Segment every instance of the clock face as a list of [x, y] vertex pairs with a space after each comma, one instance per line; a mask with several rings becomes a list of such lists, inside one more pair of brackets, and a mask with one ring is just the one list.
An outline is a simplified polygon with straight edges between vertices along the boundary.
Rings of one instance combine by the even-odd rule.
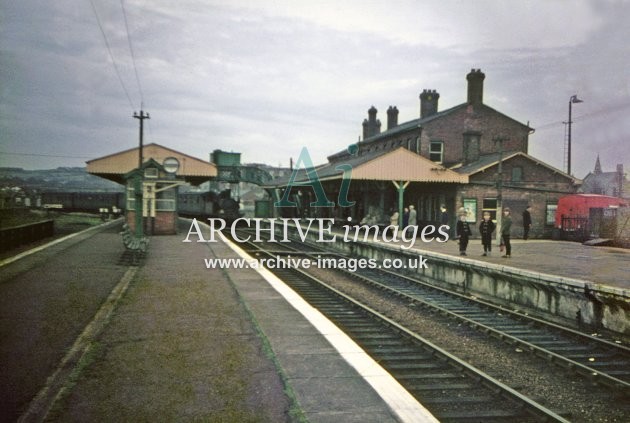
[[163, 163], [164, 169], [167, 173], [176, 173], [179, 168], [179, 161], [174, 157], [169, 157], [165, 159], [164, 159]]

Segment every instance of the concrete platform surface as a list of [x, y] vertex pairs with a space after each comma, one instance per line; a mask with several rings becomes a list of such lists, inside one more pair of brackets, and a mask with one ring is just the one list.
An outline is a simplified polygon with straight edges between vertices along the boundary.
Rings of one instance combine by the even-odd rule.
[[[0, 360], [3, 420], [15, 420], [33, 407], [33, 396], [48, 389], [49, 403], [25, 420], [44, 414], [46, 421], [179, 421], [184, 420], [256, 422], [304, 421], [317, 422], [392, 422], [401, 420], [391, 407], [329, 341], [253, 269], [207, 269], [203, 259], [236, 256], [225, 244], [182, 243], [183, 235], [153, 237], [145, 260], [139, 268], [121, 260], [124, 250], [117, 227], [106, 227], [0, 267], [1, 313]], [[107, 315], [101, 312], [130, 273], [127, 283]], [[78, 340], [83, 339], [80, 354], [67, 361]], [[58, 378], [59, 362], [70, 368]], [[408, 421], [433, 421], [418, 415]], [[89, 331], [97, 320], [102, 329]], [[59, 387], [50, 381], [61, 379]]]
[[[467, 258], [484, 262], [497, 264], [547, 274], [590, 281], [599, 284], [625, 289], [630, 289], [630, 250], [618, 248], [589, 246], [575, 242], [544, 240], [526, 240], [518, 239], [512, 240], [512, 258], [503, 258], [498, 245], [493, 245], [492, 254], [488, 257], [482, 257], [483, 249], [480, 239], [472, 239], [469, 243], [467, 250]], [[414, 248], [420, 251], [426, 251], [459, 256], [459, 248], [457, 240], [450, 240], [445, 243], [416, 241]]]

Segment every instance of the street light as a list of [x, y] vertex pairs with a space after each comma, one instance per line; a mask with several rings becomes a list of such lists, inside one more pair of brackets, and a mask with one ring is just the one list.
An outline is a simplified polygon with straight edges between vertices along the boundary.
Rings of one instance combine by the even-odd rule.
[[571, 136], [572, 114], [572, 103], [582, 103], [583, 101], [577, 98], [577, 95], [570, 96], [569, 105], [568, 131], [567, 148], [567, 173], [571, 176]]

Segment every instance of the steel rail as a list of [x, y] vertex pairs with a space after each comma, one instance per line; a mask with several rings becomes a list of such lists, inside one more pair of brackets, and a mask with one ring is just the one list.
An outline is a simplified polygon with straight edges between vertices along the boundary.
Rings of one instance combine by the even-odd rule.
[[[401, 291], [397, 288], [385, 284], [359, 272], [354, 273], [341, 269], [337, 269], [347, 274], [362, 281], [418, 304], [459, 320], [474, 328], [490, 334], [510, 344], [517, 344], [550, 360], [566, 368], [571, 369], [595, 382], [617, 389], [621, 388], [630, 392], [630, 382], [623, 380], [577, 361], [491, 326], [447, 308], [438, 304]], [[614, 349], [617, 354], [630, 355], [630, 348], [605, 340], [599, 339], [559, 325], [503, 308], [476, 298], [471, 298], [458, 293], [382, 269], [370, 269], [376, 273], [384, 273], [407, 283], [411, 286], [421, 285], [423, 288], [438, 291], [442, 294], [460, 300], [464, 306], [469, 302], [490, 309], [485, 312], [503, 313], [502, 317], [515, 318], [519, 323], [524, 325], [530, 322], [543, 327], [535, 329], [558, 332], [554, 335], [566, 335], [573, 338], [577, 337], [581, 341], [571, 340], [571, 342], [579, 342], [580, 347], [586, 344], [599, 344], [598, 347]], [[415, 295], [422, 295], [418, 291]], [[485, 318], [491, 317], [486, 314]], [[592, 355], [597, 355], [594, 351]]]
[[[405, 327], [399, 323], [340, 291], [323, 281], [301, 270], [293, 268], [284, 268], [280, 269], [270, 269], [300, 294], [304, 297], [309, 297], [306, 289], [313, 289], [333, 295], [338, 301], [355, 310], [360, 311], [362, 321], [372, 320], [391, 329], [396, 335], [411, 341], [422, 350], [429, 351], [431, 356], [441, 365], [448, 363], [458, 369], [459, 373], [464, 374], [475, 383], [489, 390], [495, 395], [514, 403], [516, 412], [527, 410], [528, 415], [538, 421], [569, 422], [565, 418], [550, 410], [453, 355]], [[311, 298], [304, 298], [339, 325], [344, 316], [356, 317], [357, 313], [349, 312], [330, 302], [327, 298], [322, 299], [322, 293], [310, 293]], [[451, 418], [458, 419], [457, 413], [446, 413], [442, 416], [437, 412], [435, 417], [447, 419]], [[262, 246], [251, 243], [257, 252], [271, 256]], [[372, 356], [379, 355], [363, 343], [363, 348]], [[524, 416], [520, 414], [512, 416], [500, 416], [501, 419], [505, 418], [510, 419]], [[496, 397], [492, 402], [497, 404], [506, 405], [502, 400], [497, 402]], [[444, 401], [458, 402], [458, 398], [448, 399]], [[382, 340], [388, 335], [379, 331]], [[392, 373], [396, 373], [385, 364], [384, 367]], [[422, 396], [415, 393], [411, 392], [422, 401]], [[305, 289], [301, 284], [306, 284], [310, 287]], [[356, 334], [349, 334], [356, 339]], [[405, 380], [400, 381], [405, 387]], [[387, 358], [380, 361], [387, 362]]]

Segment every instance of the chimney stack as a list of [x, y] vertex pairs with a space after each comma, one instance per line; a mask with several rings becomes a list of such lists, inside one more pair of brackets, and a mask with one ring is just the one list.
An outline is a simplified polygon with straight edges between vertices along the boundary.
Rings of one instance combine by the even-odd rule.
[[471, 69], [470, 73], [467, 75], [468, 87], [468, 91], [467, 100], [468, 104], [475, 105], [479, 105], [483, 103], [483, 82], [485, 78], [485, 74], [479, 69]]
[[399, 112], [396, 106], [389, 106], [387, 113], [388, 118], [387, 121], [387, 128], [388, 130], [397, 126], [398, 124], [398, 114]]
[[381, 124], [380, 120], [376, 119], [377, 110], [373, 105], [368, 111], [368, 119], [363, 121], [363, 138], [366, 139], [372, 136], [376, 135], [380, 133]]
[[438, 109], [438, 100], [440, 96], [436, 90], [430, 90], [424, 89], [420, 96], [420, 117], [423, 118], [431, 116], [437, 113]]

